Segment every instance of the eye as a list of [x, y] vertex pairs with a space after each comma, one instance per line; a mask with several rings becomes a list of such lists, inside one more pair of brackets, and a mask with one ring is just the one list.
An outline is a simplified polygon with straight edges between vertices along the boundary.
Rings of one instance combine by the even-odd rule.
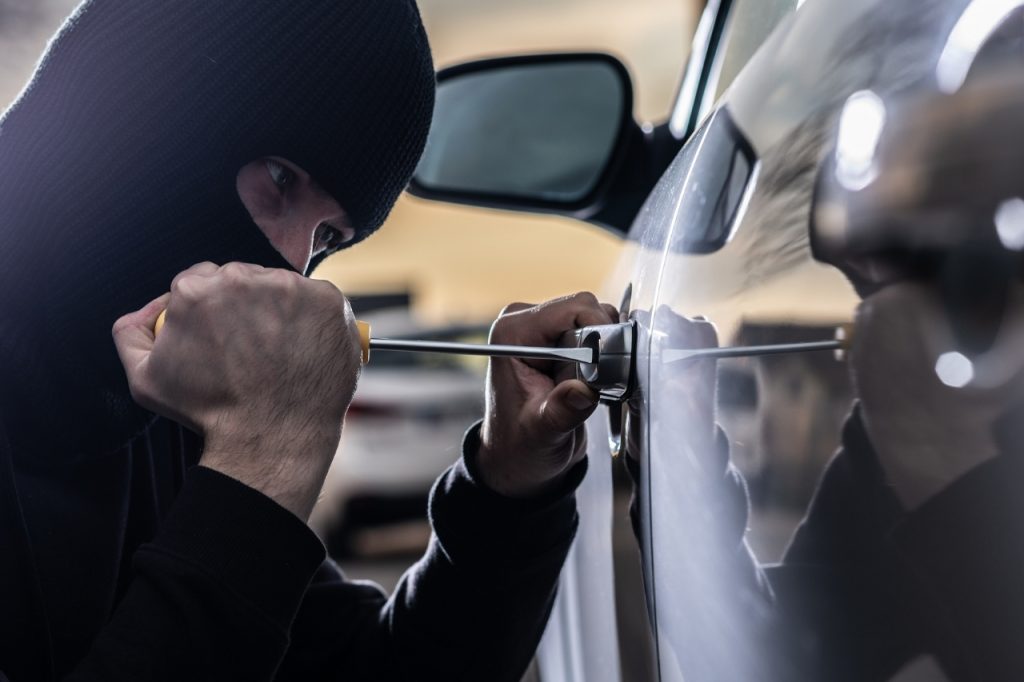
[[333, 251], [340, 247], [347, 242], [351, 240], [353, 234], [351, 229], [340, 230], [327, 223], [321, 223], [317, 231], [314, 249], [315, 254], [325, 251]]
[[286, 190], [293, 182], [295, 178], [295, 174], [292, 170], [273, 160], [267, 159], [265, 163], [271, 178], [275, 185], [282, 191]]

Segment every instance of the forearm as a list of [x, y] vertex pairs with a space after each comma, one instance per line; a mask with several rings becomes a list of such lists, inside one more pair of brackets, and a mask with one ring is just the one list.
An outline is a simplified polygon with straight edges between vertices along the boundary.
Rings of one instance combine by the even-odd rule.
[[544, 629], [553, 602], [559, 573], [573, 538], [577, 522], [573, 492], [583, 475], [585, 464], [571, 470], [564, 487], [543, 498], [520, 500], [505, 498], [480, 486], [474, 474], [475, 427], [467, 437], [465, 457], [438, 480], [431, 495], [430, 516], [435, 531], [424, 557], [406, 572], [390, 600], [369, 585], [344, 581], [339, 574], [313, 584], [295, 626], [293, 647], [281, 673], [281, 680], [332, 679], [384, 681], [418, 679], [517, 681], [528, 665]]
[[[405, 609], [406, 641], [417, 641], [426, 657], [434, 645], [461, 652], [449, 658], [436, 672], [448, 679], [471, 680], [518, 680], [527, 667], [545, 627], [554, 599], [558, 579], [578, 524], [573, 493], [585, 473], [585, 463], [577, 464], [560, 486], [537, 498], [518, 500], [502, 497], [482, 485], [473, 454], [475, 433], [471, 430], [466, 439], [464, 459], [439, 480], [431, 499], [431, 519], [436, 533], [422, 567], [423, 580], [415, 591], [411, 578], [402, 583], [393, 603], [394, 609]], [[414, 609], [408, 598], [418, 591], [421, 604], [450, 609], [449, 627], [439, 632], [428, 615], [434, 608]]]

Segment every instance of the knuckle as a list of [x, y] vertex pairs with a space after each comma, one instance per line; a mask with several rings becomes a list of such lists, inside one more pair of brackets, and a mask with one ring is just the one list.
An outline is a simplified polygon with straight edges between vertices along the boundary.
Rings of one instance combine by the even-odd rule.
[[491, 327], [489, 336], [492, 341], [497, 340], [505, 339], [509, 338], [516, 327], [516, 323], [515, 318], [509, 317], [508, 314], [504, 314], [495, 320]]
[[338, 287], [326, 280], [302, 280], [310, 282], [311, 290], [324, 304], [344, 308], [347, 313], [350, 309], [347, 299]]
[[111, 328], [111, 332], [116, 342], [119, 338], [131, 325], [131, 318], [128, 316], [123, 316], [116, 320]]
[[198, 263], [197, 263], [186, 270], [185, 273], [197, 274], [202, 273], [209, 273], [216, 272], [218, 268], [216, 264], [210, 261], [203, 261]]
[[249, 270], [241, 263], [235, 262], [231, 262], [220, 268], [220, 272], [228, 283], [240, 283], [249, 279]]
[[172, 281], [170, 288], [172, 293], [179, 293], [183, 284], [191, 280], [194, 276], [190, 272], [186, 271], [176, 276]]
[[522, 302], [513, 302], [503, 307], [499, 314], [499, 319], [525, 310], [531, 307], [530, 304]]
[[193, 301], [199, 298], [198, 278], [194, 274], [190, 274], [186, 272], [176, 277], [172, 283], [171, 288], [172, 297], [180, 300]]
[[218, 266], [208, 261], [203, 261], [192, 266], [182, 271], [176, 275], [172, 281], [171, 286], [172, 290], [181, 279], [189, 277], [194, 277], [201, 274], [208, 274], [217, 270]]
[[590, 306], [600, 306], [600, 303], [595, 294], [589, 291], [581, 291], [572, 295], [571, 299], [575, 302]]

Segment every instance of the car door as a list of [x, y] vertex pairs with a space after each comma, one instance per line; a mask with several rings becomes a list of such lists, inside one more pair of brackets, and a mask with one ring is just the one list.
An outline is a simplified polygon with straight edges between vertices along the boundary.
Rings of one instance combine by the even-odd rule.
[[[771, 591], [757, 565], [778, 561], [794, 528], [804, 514], [822, 470], [835, 449], [852, 396], [846, 367], [827, 353], [719, 360], [717, 365], [682, 360], [680, 351], [701, 346], [813, 341], [830, 338], [838, 325], [851, 320], [859, 299], [847, 278], [837, 269], [814, 259], [808, 229], [817, 172], [841, 128], [850, 101], [867, 102], [850, 124], [870, 136], [873, 118], [885, 117], [884, 103], [910, 92], [934, 87], [941, 56], [966, 19], [978, 30], [1009, 16], [1011, 2], [981, 14], [967, 0], [918, 0], [888, 1], [807, 0], [778, 27], [703, 121], [650, 196], [629, 236], [636, 246], [623, 270], [633, 288], [631, 315], [639, 323], [638, 390], [626, 439], [634, 444], [646, 597], [655, 638], [658, 679], [795, 679], [801, 672], [772, 648], [779, 632]], [[748, 521], [743, 515], [744, 488], [726, 467], [727, 458], [738, 451], [751, 452], [744, 472], [753, 510]], [[925, 679], [943, 679], [934, 661], [908, 660], [907, 670], [925, 671]], [[755, 405], [755, 426], [735, 405]], [[699, 317], [714, 325], [718, 339], [712, 337]], [[748, 442], [732, 440], [740, 432]]]
[[[536, 119], [536, 106], [516, 110], [517, 94], [464, 108], [454, 99], [436, 117], [450, 125], [466, 114], [485, 129], [493, 118], [524, 118], [539, 123], [526, 138], [495, 145], [455, 132], [425, 154], [437, 162], [455, 157], [457, 176], [483, 171], [500, 182], [487, 193], [459, 191], [462, 182], [412, 184], [422, 197], [488, 206], [559, 213], [618, 230], [635, 215], [622, 258], [602, 293], [636, 323], [636, 386], [626, 405], [603, 408], [588, 422], [590, 473], [577, 494], [580, 524], [538, 658], [541, 675], [546, 680], [693, 679], [821, 679], [804, 668], [808, 647], [862, 646], [840, 657], [846, 679], [888, 678], [904, 665], [935, 680], [936, 661], [911, 658], [938, 632], [948, 649], [973, 636], [971, 624], [934, 614], [971, 607], [982, 595], [963, 582], [936, 588], [914, 577], [940, 564], [949, 532], [989, 559], [982, 586], [999, 566], [1004, 580], [1014, 566], [959, 520], [980, 505], [955, 508], [923, 541], [938, 560], [912, 567], [894, 550], [893, 523], [917, 516], [896, 485], [902, 467], [923, 472], [913, 486], [939, 478], [928, 451], [951, 454], [936, 433], [979, 437], [958, 450], [993, 459], [995, 433], [971, 428], [969, 392], [949, 394], [971, 383], [975, 364], [961, 352], [943, 353], [932, 367], [908, 350], [947, 350], [952, 328], [978, 323], [1002, 334], [992, 302], [977, 295], [990, 260], [1016, 273], [1024, 231], [1024, 200], [1013, 183], [1021, 173], [1011, 162], [1003, 174], [990, 171], [991, 161], [1015, 160], [1016, 118], [988, 137], [986, 158], [962, 143], [963, 173], [945, 171], [949, 155], [928, 156], [931, 122], [938, 142], [957, 141], [959, 114], [974, 118], [971, 131], [989, 130], [971, 90], [936, 118], [925, 106], [965, 84], [981, 54], [1020, 57], [1024, 11], [1016, 0], [723, 0], [709, 3], [699, 35], [706, 49], [696, 50], [669, 125], [644, 128], [622, 116], [617, 137], [581, 142], [613, 150], [600, 165], [588, 164], [591, 188], [570, 200], [553, 202], [540, 186], [528, 197], [493, 172], [522, 150], [558, 148], [567, 118], [592, 112], [585, 104], [550, 112], [561, 127]], [[887, 149], [916, 145], [920, 163], [878, 188], [923, 197], [931, 173], [946, 173], [943, 187], [969, 206], [1001, 182], [1010, 198], [975, 222], [982, 227], [963, 250], [926, 204], [915, 226], [874, 224], [877, 251], [842, 260], [852, 214], [835, 195], [815, 202], [820, 181], [855, 191], [872, 185], [879, 142], [894, 129], [906, 134]], [[910, 256], [906, 281], [943, 297], [942, 323], [913, 333], [941, 332], [915, 346], [894, 333], [859, 373], [821, 350], [859, 306], [864, 281], [883, 289], [895, 255]], [[492, 85], [529, 63], [532, 87], [554, 87], [560, 100], [571, 85], [589, 98], [597, 85], [581, 79], [552, 80], [550, 67], [571, 64], [590, 73], [618, 74], [605, 96], [631, 111], [629, 84], [605, 55], [544, 55], [470, 64], [441, 77], [442, 89], [468, 74], [485, 74]], [[632, 513], [642, 561], [642, 589], [635, 589], [615, 562], [616, 494], [612, 455], [619, 451], [632, 479]], [[864, 481], [844, 498], [826, 496], [832, 518], [822, 522], [816, 485], [842, 435], [856, 445]], [[874, 423], [853, 412], [852, 372], [861, 398], [866, 385], [914, 397], [870, 408], [891, 431], [882, 441], [888, 460], [865, 430]], [[809, 344], [817, 351], [698, 360], [693, 354], [715, 346]], [[865, 565], [884, 557], [895, 587], [867, 580], [870, 594], [839, 589], [829, 580], [861, 581]], [[987, 500], [985, 486], [969, 495], [996, 507], [997, 524], [985, 530], [1009, 533], [1002, 544], [1019, 545], [1007, 496]], [[1020, 353], [1012, 349], [993, 358], [980, 348], [968, 351], [1007, 380]], [[915, 421], [899, 422], [908, 407], [933, 405], [936, 394], [959, 406], [936, 416], [920, 408]], [[984, 618], [993, 608], [1008, 618], [1021, 610], [991, 604], [974, 612], [998, 644], [1005, 633]], [[798, 561], [774, 566], [803, 518]], [[635, 653], [652, 641], [653, 672], [638, 672]], [[903, 105], [917, 94], [919, 115], [893, 128]], [[575, 164], [577, 156], [531, 159], [536, 166]], [[641, 604], [647, 613], [628, 628], [623, 612]], [[898, 379], [919, 364], [917, 393]], [[793, 608], [818, 610], [819, 620], [793, 618]], [[902, 612], [896, 607], [911, 596], [922, 609]], [[902, 459], [896, 443], [923, 460]], [[904, 318], [920, 314], [923, 307], [903, 307]], [[895, 331], [907, 327], [898, 316], [888, 321]], [[852, 467], [841, 451], [838, 471]]]
[[[622, 445], [620, 407], [603, 408], [588, 423], [590, 470], [577, 495], [581, 525], [560, 581], [558, 597], [538, 654], [541, 680], [617, 681], [646, 679], [656, 664], [646, 662], [651, 634], [644, 625], [623, 618], [616, 606], [616, 591], [620, 600], [643, 599], [643, 586], [631, 583], [633, 574], [616, 565], [612, 514], [616, 509], [610, 461]], [[685, 137], [772, 30], [797, 8], [797, 0], [738, 0], [709, 1], [695, 37], [689, 63], [670, 122], [674, 134]], [[680, 184], [709, 134], [705, 125], [675, 161], [637, 219], [616, 271], [610, 275], [601, 299], [623, 303], [623, 310], [648, 313], [655, 309], [674, 221], [664, 219], [675, 211]], [[637, 361], [641, 391], [650, 384], [650, 345], [641, 343]], [[744, 147], [739, 156], [746, 169], [737, 169], [735, 180], [754, 169], [749, 149]], [[717, 134], [727, 128], [713, 126], [714, 144], [733, 144], [732, 138], [718, 139]], [[650, 561], [644, 562], [649, 587], [651, 583]], [[706, 170], [718, 174], [720, 169], [708, 163]], [[645, 608], [634, 609], [648, 618]]]

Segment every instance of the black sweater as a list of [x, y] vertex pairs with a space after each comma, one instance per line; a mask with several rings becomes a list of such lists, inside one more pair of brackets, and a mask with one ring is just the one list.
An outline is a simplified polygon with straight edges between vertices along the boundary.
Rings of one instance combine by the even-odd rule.
[[47, 469], [22, 460], [0, 433], [0, 603], [0, 678], [16, 682], [55, 679], [82, 680], [517, 680], [525, 670], [543, 630], [553, 600], [557, 578], [577, 525], [573, 491], [586, 466], [574, 468], [562, 489], [542, 499], [516, 501], [494, 494], [475, 482], [473, 460], [477, 444], [477, 428], [467, 434], [463, 458], [439, 479], [429, 499], [434, 534], [424, 557], [409, 570], [390, 599], [374, 584], [346, 580], [308, 527], [269, 498], [212, 470], [193, 466], [199, 453], [198, 438], [169, 422], [160, 419], [125, 448], [106, 457]]
[[434, 74], [423, 26], [413, 0], [178, 0], [94, 0], [82, 3], [51, 42], [30, 84], [0, 120], [0, 673], [12, 682], [44, 680], [216, 680], [319, 679], [516, 679], [540, 635], [575, 524], [573, 482], [547, 499], [519, 503], [493, 494], [474, 483], [472, 436], [462, 461], [441, 478], [430, 499], [435, 538], [390, 601], [374, 586], [345, 581], [305, 525], [259, 493], [197, 465], [201, 447], [195, 436], [134, 406], [110, 333], [114, 321], [167, 291], [175, 275], [197, 262], [244, 262], [290, 268], [254, 223], [236, 191], [239, 168], [268, 156], [282, 156], [301, 166], [344, 207], [361, 239], [379, 226], [418, 162], [433, 110]]

